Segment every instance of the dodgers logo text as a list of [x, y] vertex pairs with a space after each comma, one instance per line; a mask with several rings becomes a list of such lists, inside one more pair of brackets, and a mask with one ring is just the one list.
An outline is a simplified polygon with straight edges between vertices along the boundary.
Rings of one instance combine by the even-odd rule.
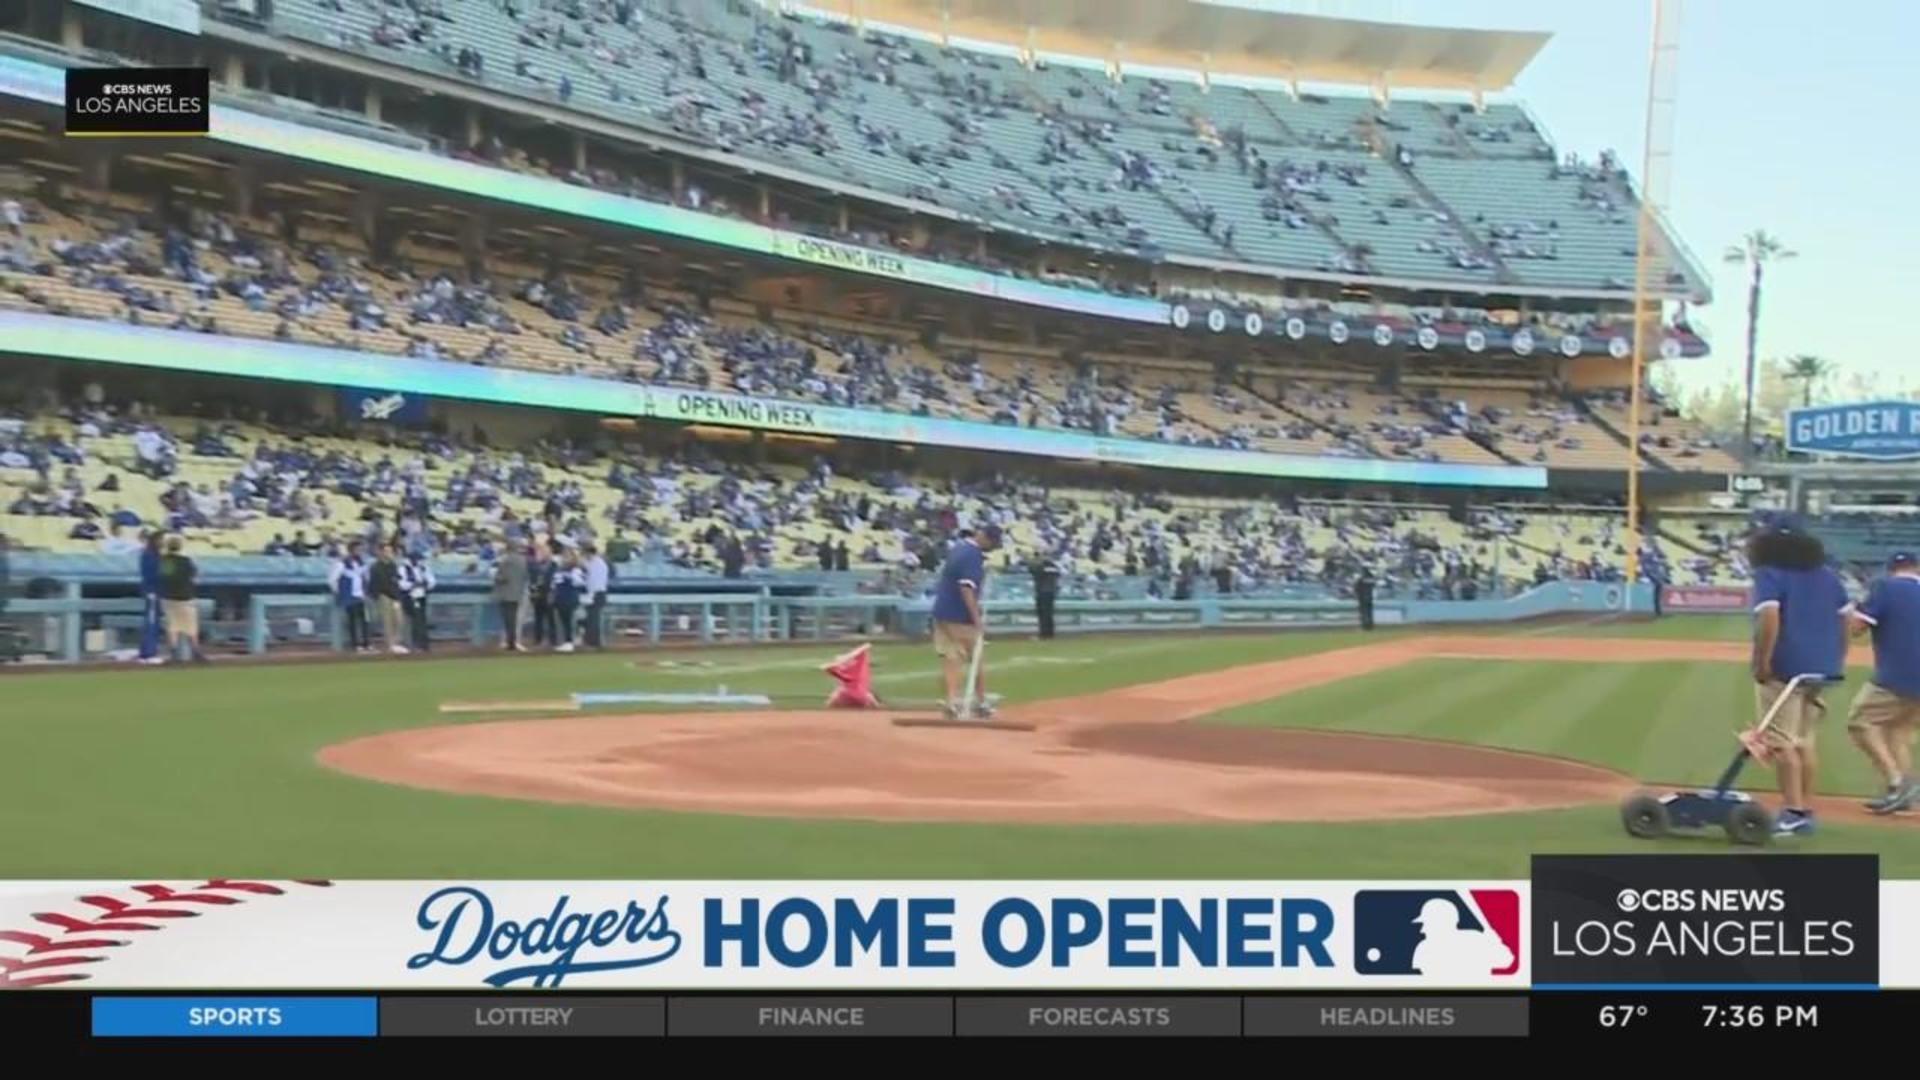
[[537, 988], [559, 987], [570, 974], [634, 969], [661, 963], [679, 951], [682, 936], [670, 926], [665, 895], [650, 903], [630, 899], [624, 908], [610, 907], [595, 911], [572, 909], [570, 895], [560, 895], [549, 910], [523, 921], [506, 912], [498, 912], [488, 893], [469, 886], [452, 886], [433, 893], [422, 902], [415, 917], [418, 927], [435, 935], [431, 947], [406, 961], [410, 971], [441, 964], [458, 967], [473, 963], [505, 964], [483, 977], [488, 986], [503, 987], [525, 982]]

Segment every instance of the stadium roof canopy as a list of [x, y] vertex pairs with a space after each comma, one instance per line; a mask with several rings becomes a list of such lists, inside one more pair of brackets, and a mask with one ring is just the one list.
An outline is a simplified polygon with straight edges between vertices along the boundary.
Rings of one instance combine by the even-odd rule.
[[1098, 58], [1124, 66], [1139, 65], [1292, 81], [1484, 92], [1503, 91], [1546, 44], [1549, 33], [1418, 26], [1260, 10], [1200, 0], [814, 0], [809, 6], [855, 19], [896, 25], [941, 38], [970, 38], [1039, 52]]

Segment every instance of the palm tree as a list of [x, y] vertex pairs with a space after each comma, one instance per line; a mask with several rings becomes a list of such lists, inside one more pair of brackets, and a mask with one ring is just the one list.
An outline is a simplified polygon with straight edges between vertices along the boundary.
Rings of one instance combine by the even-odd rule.
[[1756, 229], [1744, 236], [1741, 243], [1729, 246], [1724, 253], [1724, 260], [1729, 263], [1745, 263], [1750, 272], [1746, 342], [1745, 397], [1743, 424], [1743, 454], [1751, 454], [1754, 398], [1756, 390], [1757, 338], [1764, 270], [1768, 263], [1795, 257], [1797, 253], [1786, 248], [1780, 240], [1762, 229]]
[[1815, 385], [1826, 381], [1836, 369], [1832, 363], [1817, 355], [1801, 354], [1789, 358], [1782, 376], [1786, 381], [1802, 383], [1803, 407], [1810, 407]]

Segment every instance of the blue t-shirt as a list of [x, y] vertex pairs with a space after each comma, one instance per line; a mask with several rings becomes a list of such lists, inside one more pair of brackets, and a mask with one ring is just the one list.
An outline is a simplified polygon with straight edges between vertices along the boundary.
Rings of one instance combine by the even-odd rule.
[[979, 546], [970, 539], [962, 539], [953, 544], [939, 574], [932, 613], [934, 619], [945, 622], [971, 623], [971, 617], [961, 591], [961, 585], [972, 585], [978, 595], [985, 576], [984, 554]]
[[1882, 688], [1904, 697], [1920, 698], [1920, 578], [1896, 575], [1876, 580], [1865, 600], [1858, 605], [1857, 611], [1870, 622], [1875, 659], [1873, 681]]
[[1845, 672], [1846, 637], [1840, 613], [1850, 602], [1839, 576], [1828, 567], [1798, 570], [1759, 566], [1754, 572], [1752, 596], [1755, 613], [1772, 604], [1780, 608], [1780, 628], [1771, 659], [1773, 673], [1781, 682], [1800, 674], [1816, 674], [1837, 682]]

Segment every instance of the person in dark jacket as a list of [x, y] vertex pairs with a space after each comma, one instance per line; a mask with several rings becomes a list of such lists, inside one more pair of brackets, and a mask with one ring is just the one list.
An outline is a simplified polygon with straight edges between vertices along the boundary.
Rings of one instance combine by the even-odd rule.
[[526, 651], [518, 637], [523, 603], [529, 591], [529, 566], [525, 552], [517, 547], [508, 545], [495, 566], [491, 596], [497, 607], [502, 628], [504, 649], [511, 651]]
[[147, 665], [165, 663], [161, 653], [162, 627], [162, 613], [160, 589], [160, 570], [163, 553], [164, 534], [156, 528], [147, 533], [144, 546], [139, 558], [139, 576], [143, 605], [139, 660]]
[[850, 552], [846, 542], [843, 538], [838, 545], [834, 553], [834, 569], [842, 572], [850, 570]]
[[159, 591], [166, 621], [169, 653], [178, 657], [181, 642], [185, 642], [187, 650], [197, 663], [208, 660], [199, 643], [198, 610], [195, 599], [197, 568], [193, 560], [182, 553], [183, 541], [178, 535], [167, 538], [165, 554], [159, 560]]
[[736, 579], [742, 576], [745, 560], [745, 549], [737, 534], [726, 538], [721, 549], [721, 556], [723, 567], [723, 577], [730, 579]]
[[1051, 640], [1055, 635], [1055, 612], [1060, 582], [1060, 571], [1057, 563], [1051, 557], [1039, 556], [1031, 561], [1030, 570], [1032, 575], [1036, 617], [1039, 637], [1044, 640]]
[[542, 544], [534, 543], [529, 550], [528, 596], [533, 610], [532, 643], [537, 646], [558, 644], [552, 602], [552, 594], [557, 565], [551, 553]]
[[830, 540], [823, 540], [819, 543], [817, 552], [819, 569], [823, 571], [832, 571], [835, 565], [836, 555], [834, 546]]
[[1363, 568], [1354, 582], [1354, 594], [1358, 610], [1360, 626], [1363, 631], [1372, 631], [1375, 625], [1375, 582], [1369, 570]]

